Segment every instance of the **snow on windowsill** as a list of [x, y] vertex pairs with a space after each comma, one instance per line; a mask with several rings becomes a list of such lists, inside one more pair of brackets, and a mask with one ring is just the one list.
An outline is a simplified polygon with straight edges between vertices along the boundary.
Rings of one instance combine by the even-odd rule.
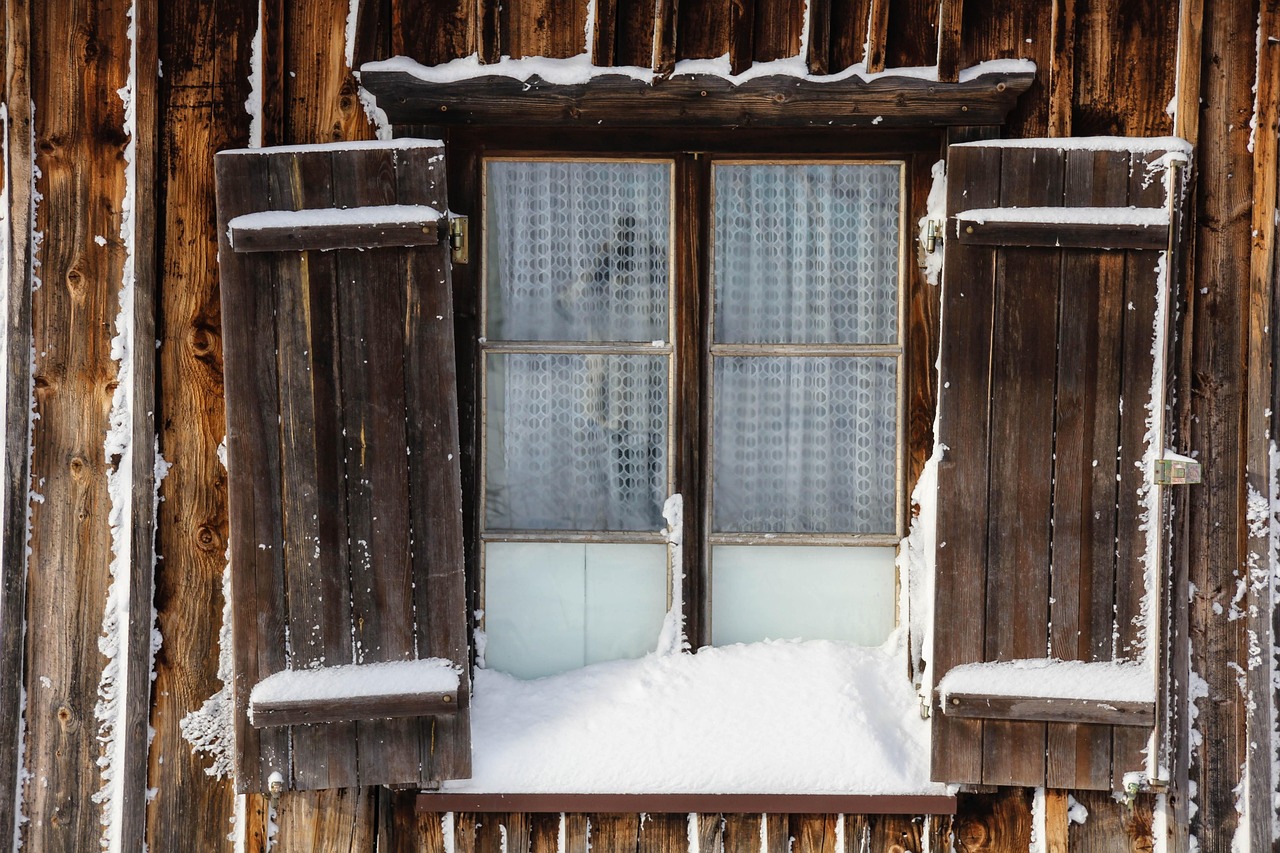
[[1127, 225], [1139, 227], [1163, 227], [1168, 225], [1169, 213], [1163, 208], [1129, 206], [1125, 207], [1013, 207], [970, 209], [956, 214], [956, 220], [981, 224], [996, 222], [1055, 223], [1077, 225]]
[[[487, 77], [505, 77], [524, 82], [536, 77], [551, 85], [582, 85], [598, 77], [619, 76], [650, 84], [662, 79], [649, 68], [634, 66], [597, 66], [592, 63], [588, 53], [566, 58], [527, 57], [516, 59], [505, 56], [495, 63], [482, 64], [475, 54], [433, 66], [425, 66], [410, 58], [402, 56], [366, 63], [360, 69], [361, 73], [401, 72], [427, 83], [447, 84]], [[791, 77], [817, 83], [827, 83], [855, 79], [867, 82], [884, 77], [908, 77], [937, 80], [937, 66], [889, 68], [881, 72], [868, 73], [863, 62], [829, 75], [809, 74], [804, 57], [793, 57], [755, 64], [740, 74], [731, 74], [729, 57], [724, 55], [718, 58], [681, 60], [674, 65], [673, 77], [700, 75], [718, 77], [737, 85], [761, 77], [776, 76]], [[961, 71], [958, 79], [963, 84], [986, 74], [1035, 73], [1035, 62], [1019, 59], [1003, 59], [986, 61]]]
[[472, 703], [473, 778], [443, 783], [446, 793], [581, 793], [642, 794], [757, 793], [782, 794], [945, 794], [945, 786], [929, 781], [929, 723], [921, 719], [917, 698], [905, 672], [901, 631], [883, 647], [865, 648], [829, 641], [777, 641], [703, 649], [694, 654], [650, 655], [640, 659], [601, 663], [546, 678], [525, 681], [494, 671], [476, 670]]
[[344, 665], [278, 672], [264, 679], [254, 686], [250, 695], [251, 705], [283, 701], [316, 701], [426, 693], [440, 693], [458, 690], [460, 676], [458, 670], [449, 660], [437, 658], [418, 660]]
[[1155, 679], [1149, 667], [1144, 663], [1067, 661], [1051, 659], [1026, 659], [960, 665], [951, 669], [937, 685], [944, 703], [950, 694], [963, 694], [1064, 699], [1103, 702], [1155, 702]]

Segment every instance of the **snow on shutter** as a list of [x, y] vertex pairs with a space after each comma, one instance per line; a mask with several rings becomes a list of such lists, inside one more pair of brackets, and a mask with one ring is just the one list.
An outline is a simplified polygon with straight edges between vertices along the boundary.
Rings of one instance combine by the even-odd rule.
[[1163, 514], [1164, 488], [1152, 485], [1154, 468], [1163, 451], [1169, 281], [1182, 202], [1188, 146], [1178, 139], [1060, 139], [969, 143], [950, 147], [942, 315], [939, 440], [946, 449], [938, 471], [936, 600], [933, 671], [938, 679], [933, 716], [933, 776], [946, 782], [1093, 789], [1118, 788], [1126, 772], [1150, 771], [1144, 751], [1160, 718]]
[[459, 448], [443, 150], [438, 142], [402, 140], [223, 152], [216, 159], [229, 475], [237, 788], [264, 792], [278, 771], [285, 786], [300, 789], [382, 784], [419, 784], [470, 776], [469, 678], [462, 544]]

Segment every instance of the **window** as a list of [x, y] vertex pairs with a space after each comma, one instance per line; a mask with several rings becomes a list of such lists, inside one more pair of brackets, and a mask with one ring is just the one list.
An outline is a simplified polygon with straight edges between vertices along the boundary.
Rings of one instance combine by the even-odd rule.
[[[879, 644], [895, 625], [895, 549], [902, 532], [902, 293], [905, 163], [894, 161], [754, 160], [684, 155], [659, 159], [489, 157], [483, 162], [484, 250], [480, 353], [482, 420], [480, 541], [487, 666], [527, 678], [652, 651], [670, 603], [675, 550], [667, 540], [664, 503], [677, 492], [705, 535], [683, 541], [684, 564], [701, 572], [704, 601], [685, 603], [709, 613], [709, 642], [719, 644], [794, 637]], [[706, 259], [681, 256], [696, 251], [676, 236], [678, 222], [705, 233]], [[702, 170], [701, 191], [677, 188], [677, 169]]]

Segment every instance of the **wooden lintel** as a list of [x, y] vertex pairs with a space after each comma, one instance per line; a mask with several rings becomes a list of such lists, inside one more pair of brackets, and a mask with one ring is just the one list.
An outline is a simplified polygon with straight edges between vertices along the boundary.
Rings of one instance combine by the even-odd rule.
[[602, 76], [581, 85], [550, 84], [535, 76], [523, 81], [511, 77], [491, 76], [450, 83], [427, 82], [404, 70], [380, 70], [367, 66], [362, 73], [362, 85], [377, 96], [378, 104], [393, 124], [558, 126], [597, 127], [855, 127], [878, 128], [1000, 124], [1035, 77], [1032, 71], [983, 73], [962, 82], [945, 83], [913, 76], [886, 75], [872, 79], [817, 80], [779, 76], [761, 77], [738, 84], [716, 76], [694, 75], [665, 78], [649, 83], [619, 75]]
[[359, 249], [435, 245], [439, 243], [439, 222], [358, 223], [250, 228], [231, 226], [231, 240], [236, 253], [304, 251], [312, 250], [321, 251], [349, 248]]
[[450, 691], [336, 698], [275, 700], [251, 703], [251, 722], [255, 728], [379, 719], [417, 717], [456, 713], [458, 706], [458, 694], [457, 689]]
[[1154, 702], [1109, 701], [1063, 698], [1025, 697], [982, 694], [966, 694], [952, 692], [941, 702], [945, 716], [973, 719], [1055, 722], [1124, 726], [1149, 727], [1154, 724]]
[[956, 235], [959, 242], [976, 245], [1034, 247], [1113, 249], [1167, 249], [1169, 229], [1167, 224], [1147, 225], [1081, 222], [1072, 223], [1001, 220], [984, 222], [970, 221], [953, 222], [947, 233]]
[[727, 814], [817, 814], [828, 813], [893, 815], [955, 814], [957, 798], [946, 795], [850, 795], [690, 793], [686, 794], [624, 793], [583, 794], [424, 792], [415, 797], [419, 812], [434, 812], [635, 813], [663, 814], [682, 813]]

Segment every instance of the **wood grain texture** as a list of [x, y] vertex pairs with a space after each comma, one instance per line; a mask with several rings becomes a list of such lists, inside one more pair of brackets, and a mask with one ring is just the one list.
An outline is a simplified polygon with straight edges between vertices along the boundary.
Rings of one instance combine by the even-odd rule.
[[988, 245], [1110, 249], [1144, 248], [1151, 249], [1164, 249], [1168, 244], [1169, 230], [1167, 225], [1148, 226], [1102, 222], [1092, 223], [1070, 223], [1004, 220], [989, 220], [985, 222], [963, 221], [958, 224], [958, 242]]
[[877, 73], [884, 70], [886, 65], [890, 5], [890, 0], [869, 0], [869, 11], [865, 41], [866, 46], [865, 55], [866, 70], [870, 73]]
[[754, 0], [756, 7], [752, 52], [755, 62], [766, 62], [800, 55], [802, 48], [802, 33], [806, 26], [807, 0]]
[[283, 143], [312, 143], [373, 138], [373, 129], [357, 96], [357, 86], [345, 59], [345, 33], [350, 4], [344, 0], [276, 0], [282, 4], [282, 18], [267, 17], [268, 32], [263, 36], [267, 44], [281, 45], [282, 74], [277, 82], [268, 77], [264, 100], [281, 102]]
[[[988, 553], [987, 531], [989, 419], [991, 360], [990, 346], [994, 315], [995, 250], [954, 243], [944, 257], [943, 314], [939, 370], [939, 442], [947, 448], [938, 467], [938, 491], [951, 498], [938, 503], [935, 597], [946, 604], [948, 614], [965, 614], [965, 618], [936, 618], [933, 667], [939, 678], [956, 665], [985, 659], [986, 568]], [[932, 778], [979, 784], [982, 780], [982, 723], [959, 722], [935, 712], [932, 717]], [[1000, 150], [995, 148], [952, 148], [948, 154], [947, 214], [973, 206], [994, 206], [1000, 202], [1000, 185], [982, 177], [1000, 174]]]
[[[30, 462], [32, 371], [30, 355], [33, 337], [31, 280], [34, 249], [29, 236], [32, 228], [33, 107], [29, 74], [31, 27], [29, 4], [20, 0], [6, 5], [3, 15], [5, 69], [4, 94], [8, 115], [3, 142], [7, 155], [2, 176], [10, 204], [0, 213], [7, 218], [5, 339], [8, 343], [4, 358], [8, 379], [4, 389], [5, 420], [4, 424], [3, 513], [0, 526], [0, 684], [22, 685], [26, 651], [24, 634], [27, 588], [27, 510], [30, 503]], [[19, 771], [27, 759], [19, 747], [25, 722], [20, 690], [7, 689], [0, 696], [0, 802], [18, 803]], [[0, 809], [0, 838], [11, 839], [17, 835], [15, 809]]]
[[759, 77], [738, 85], [719, 77], [681, 76], [648, 84], [625, 77], [603, 76], [583, 85], [549, 85], [535, 77], [523, 82], [506, 77], [485, 77], [452, 84], [431, 84], [400, 71], [365, 71], [362, 80], [394, 123], [509, 125], [517, 114], [522, 127], [656, 127], [716, 127], [750, 125], [754, 127], [934, 127], [1001, 123], [1033, 78], [1025, 73], [990, 73], [962, 83], [944, 84], [913, 77], [882, 76], [868, 83], [856, 78], [832, 82], [806, 82], [784, 77]]
[[1072, 114], [1075, 90], [1075, 49], [1077, 25], [1076, 0], [1054, 0], [1052, 22], [1052, 48], [1048, 90], [1049, 102], [1048, 135], [1052, 137], [1070, 137], [1072, 132]]
[[1150, 853], [1154, 849], [1151, 835], [1153, 800], [1150, 796], [1140, 796], [1130, 804], [1117, 802], [1109, 792], [1078, 791], [1072, 793], [1075, 799], [1088, 810], [1088, 818], [1082, 823], [1071, 823], [1067, 829], [1069, 849], [1073, 853]]
[[1103, 2], [1077, 4], [1077, 34], [1074, 52], [1071, 131], [1076, 136], [1104, 135], [1157, 136], [1172, 133], [1173, 123], [1165, 111], [1175, 93], [1175, 65], [1178, 47], [1177, 4], [1158, 0], [1107, 0]]
[[794, 853], [844, 853], [837, 850], [837, 825], [843, 819], [841, 815], [827, 814], [791, 814], [789, 818], [790, 851]]
[[943, 82], [951, 82], [958, 79], [960, 57], [963, 10], [963, 0], [938, 0], [937, 53], [938, 79]]
[[481, 51], [485, 61], [495, 61], [499, 58], [497, 16], [498, 4], [473, 0], [397, 0], [389, 4], [391, 55], [408, 56], [427, 66], [440, 64]]
[[[379, 696], [315, 699], [296, 699], [252, 702], [253, 726], [258, 727], [283, 726], [425, 716], [452, 713], [458, 707], [456, 691], [444, 692], [401, 694]], [[341, 742], [345, 738], [326, 729], [324, 737]], [[294, 754], [295, 767], [303, 756]], [[315, 787], [341, 787], [323, 784]]]
[[940, 0], [893, 0], [889, 5], [886, 35], [885, 63], [888, 68], [924, 66], [937, 64], [939, 48], [938, 29], [940, 18]]
[[1202, 59], [1205, 36], [1205, 0], [1179, 0], [1178, 6], [1176, 63], [1174, 73], [1174, 97], [1175, 111], [1173, 125], [1174, 134], [1195, 144], [1199, 139], [1200, 97], [1202, 77]]
[[1010, 115], [1002, 135], [1010, 138], [1044, 136], [1048, 127], [1047, 75], [1043, 71], [1051, 66], [1052, 2], [1025, 2], [1021, 0], [965, 0], [962, 17], [960, 67], [965, 68], [986, 60], [1006, 58], [1025, 58], [1033, 60], [1040, 71], [1035, 81]]
[[533, 56], [560, 58], [578, 55], [589, 49], [586, 40], [587, 3], [580, 0], [523, 0], [523, 2], [503, 4], [503, 52], [514, 58]]
[[295, 226], [246, 228], [233, 224], [231, 228], [234, 251], [241, 252], [326, 251], [343, 248], [396, 248], [419, 245], [434, 245], [440, 242], [440, 225], [433, 215], [425, 215], [419, 222], [333, 224], [299, 224]]
[[225, 473], [216, 451], [226, 432], [223, 404], [222, 329], [216, 257], [213, 152], [248, 143], [249, 117], [241, 110], [249, 89], [250, 44], [257, 17], [257, 4], [249, 0], [212, 4], [191, 0], [176, 0], [161, 6], [160, 59], [166, 71], [160, 91], [160, 211], [157, 218], [162, 289], [158, 319], [159, 397], [161, 451], [173, 466], [163, 484], [157, 531], [156, 605], [159, 630], [165, 640], [157, 656], [151, 724], [154, 731], [148, 785], [159, 793], [148, 805], [147, 845], [151, 849], [215, 849], [225, 841], [234, 809], [230, 781], [205, 774], [208, 758], [194, 754], [180, 733], [179, 722], [220, 688], [216, 675], [218, 629], [222, 616], [222, 576], [227, 546], [227, 503]]
[[1001, 853], [1029, 848], [1032, 830], [1030, 789], [1008, 788], [993, 794], [979, 795], [959, 795], [958, 809], [953, 826], [956, 850], [966, 853]]
[[[729, 22], [740, 20], [747, 8], [754, 9], [753, 0], [680, 0], [677, 11], [677, 59], [714, 58], [728, 53], [733, 64], [735, 56], [732, 40], [740, 33], [750, 34], [754, 28], [735, 27]], [[749, 57], [749, 53], [740, 53], [736, 55]], [[654, 6], [652, 2], [643, 5]]]
[[[614, 0], [617, 4], [617, 44], [615, 49], [614, 64], [644, 67], [652, 65], [653, 60], [653, 44], [656, 8], [654, 3], [643, 0]], [[682, 37], [683, 31], [678, 29], [677, 38]], [[681, 3], [680, 13], [685, 4]]]
[[762, 822], [764, 815], [756, 814], [722, 814], [721, 842], [723, 853], [757, 853], [761, 850]]
[[275, 818], [278, 828], [274, 844], [250, 849], [255, 853], [313, 853], [318, 850], [327, 853], [367, 853], [375, 849], [376, 829], [375, 823], [377, 790], [373, 788], [340, 788], [321, 791], [287, 792], [281, 796]]
[[845, 0], [845, 2], [831, 2], [829, 31], [831, 43], [829, 49], [828, 70], [833, 74], [865, 60], [865, 51], [871, 0]]
[[[1245, 298], [1248, 293], [1251, 219], [1246, 214], [1252, 202], [1252, 160], [1248, 147], [1255, 59], [1255, 12], [1252, 4], [1230, 0], [1206, 0], [1204, 33], [1210, 44], [1201, 67], [1198, 181], [1196, 200], [1193, 325], [1189, 343], [1191, 418], [1190, 443], [1207, 459], [1240, 460], [1246, 378], [1242, 374], [1246, 355]], [[1191, 668], [1207, 680], [1208, 697], [1198, 702], [1197, 729], [1213, 743], [1213, 748], [1198, 751], [1190, 773], [1197, 786], [1199, 810], [1190, 825], [1206, 853], [1226, 853], [1238, 819], [1233, 807], [1246, 747], [1243, 706], [1233, 667], [1247, 667], [1247, 638], [1244, 621], [1223, 619], [1219, 614], [1230, 610], [1244, 558], [1241, 501], [1244, 488], [1240, 469], [1235, 463], [1210, 466], [1202, 486], [1189, 495], [1188, 581], [1196, 587], [1190, 603]]]
[[943, 711], [949, 716], [974, 719], [1035, 721], [1141, 727], [1147, 730], [1155, 722], [1154, 702], [1117, 701], [1113, 700], [1048, 699], [1039, 697], [1000, 696], [954, 693], [949, 694]]
[[[103, 445], [118, 370], [109, 353], [126, 261], [121, 212], [126, 190], [124, 105], [114, 93], [128, 81], [130, 48], [127, 34], [129, 2], [37, 3], [12, 7], [10, 20], [18, 29], [29, 23], [28, 71], [34, 124], [22, 124], [34, 133], [18, 145], [35, 147], [37, 201], [34, 226], [45, 238], [31, 253], [40, 282], [30, 296], [35, 397], [30, 476], [14, 506], [26, 507], [32, 500], [25, 612], [27, 693], [25, 740], [25, 847], [51, 851], [96, 849], [103, 833], [101, 806], [90, 799], [103, 784], [96, 763], [103, 751], [95, 711], [106, 660], [98, 650], [112, 562], [107, 475], [122, 460], [105, 458]], [[30, 404], [24, 392], [11, 412], [26, 412]], [[129, 567], [124, 565], [120, 582], [125, 595]], [[94, 235], [104, 235], [107, 245], [95, 243]], [[13, 14], [31, 15], [19, 24]]]

